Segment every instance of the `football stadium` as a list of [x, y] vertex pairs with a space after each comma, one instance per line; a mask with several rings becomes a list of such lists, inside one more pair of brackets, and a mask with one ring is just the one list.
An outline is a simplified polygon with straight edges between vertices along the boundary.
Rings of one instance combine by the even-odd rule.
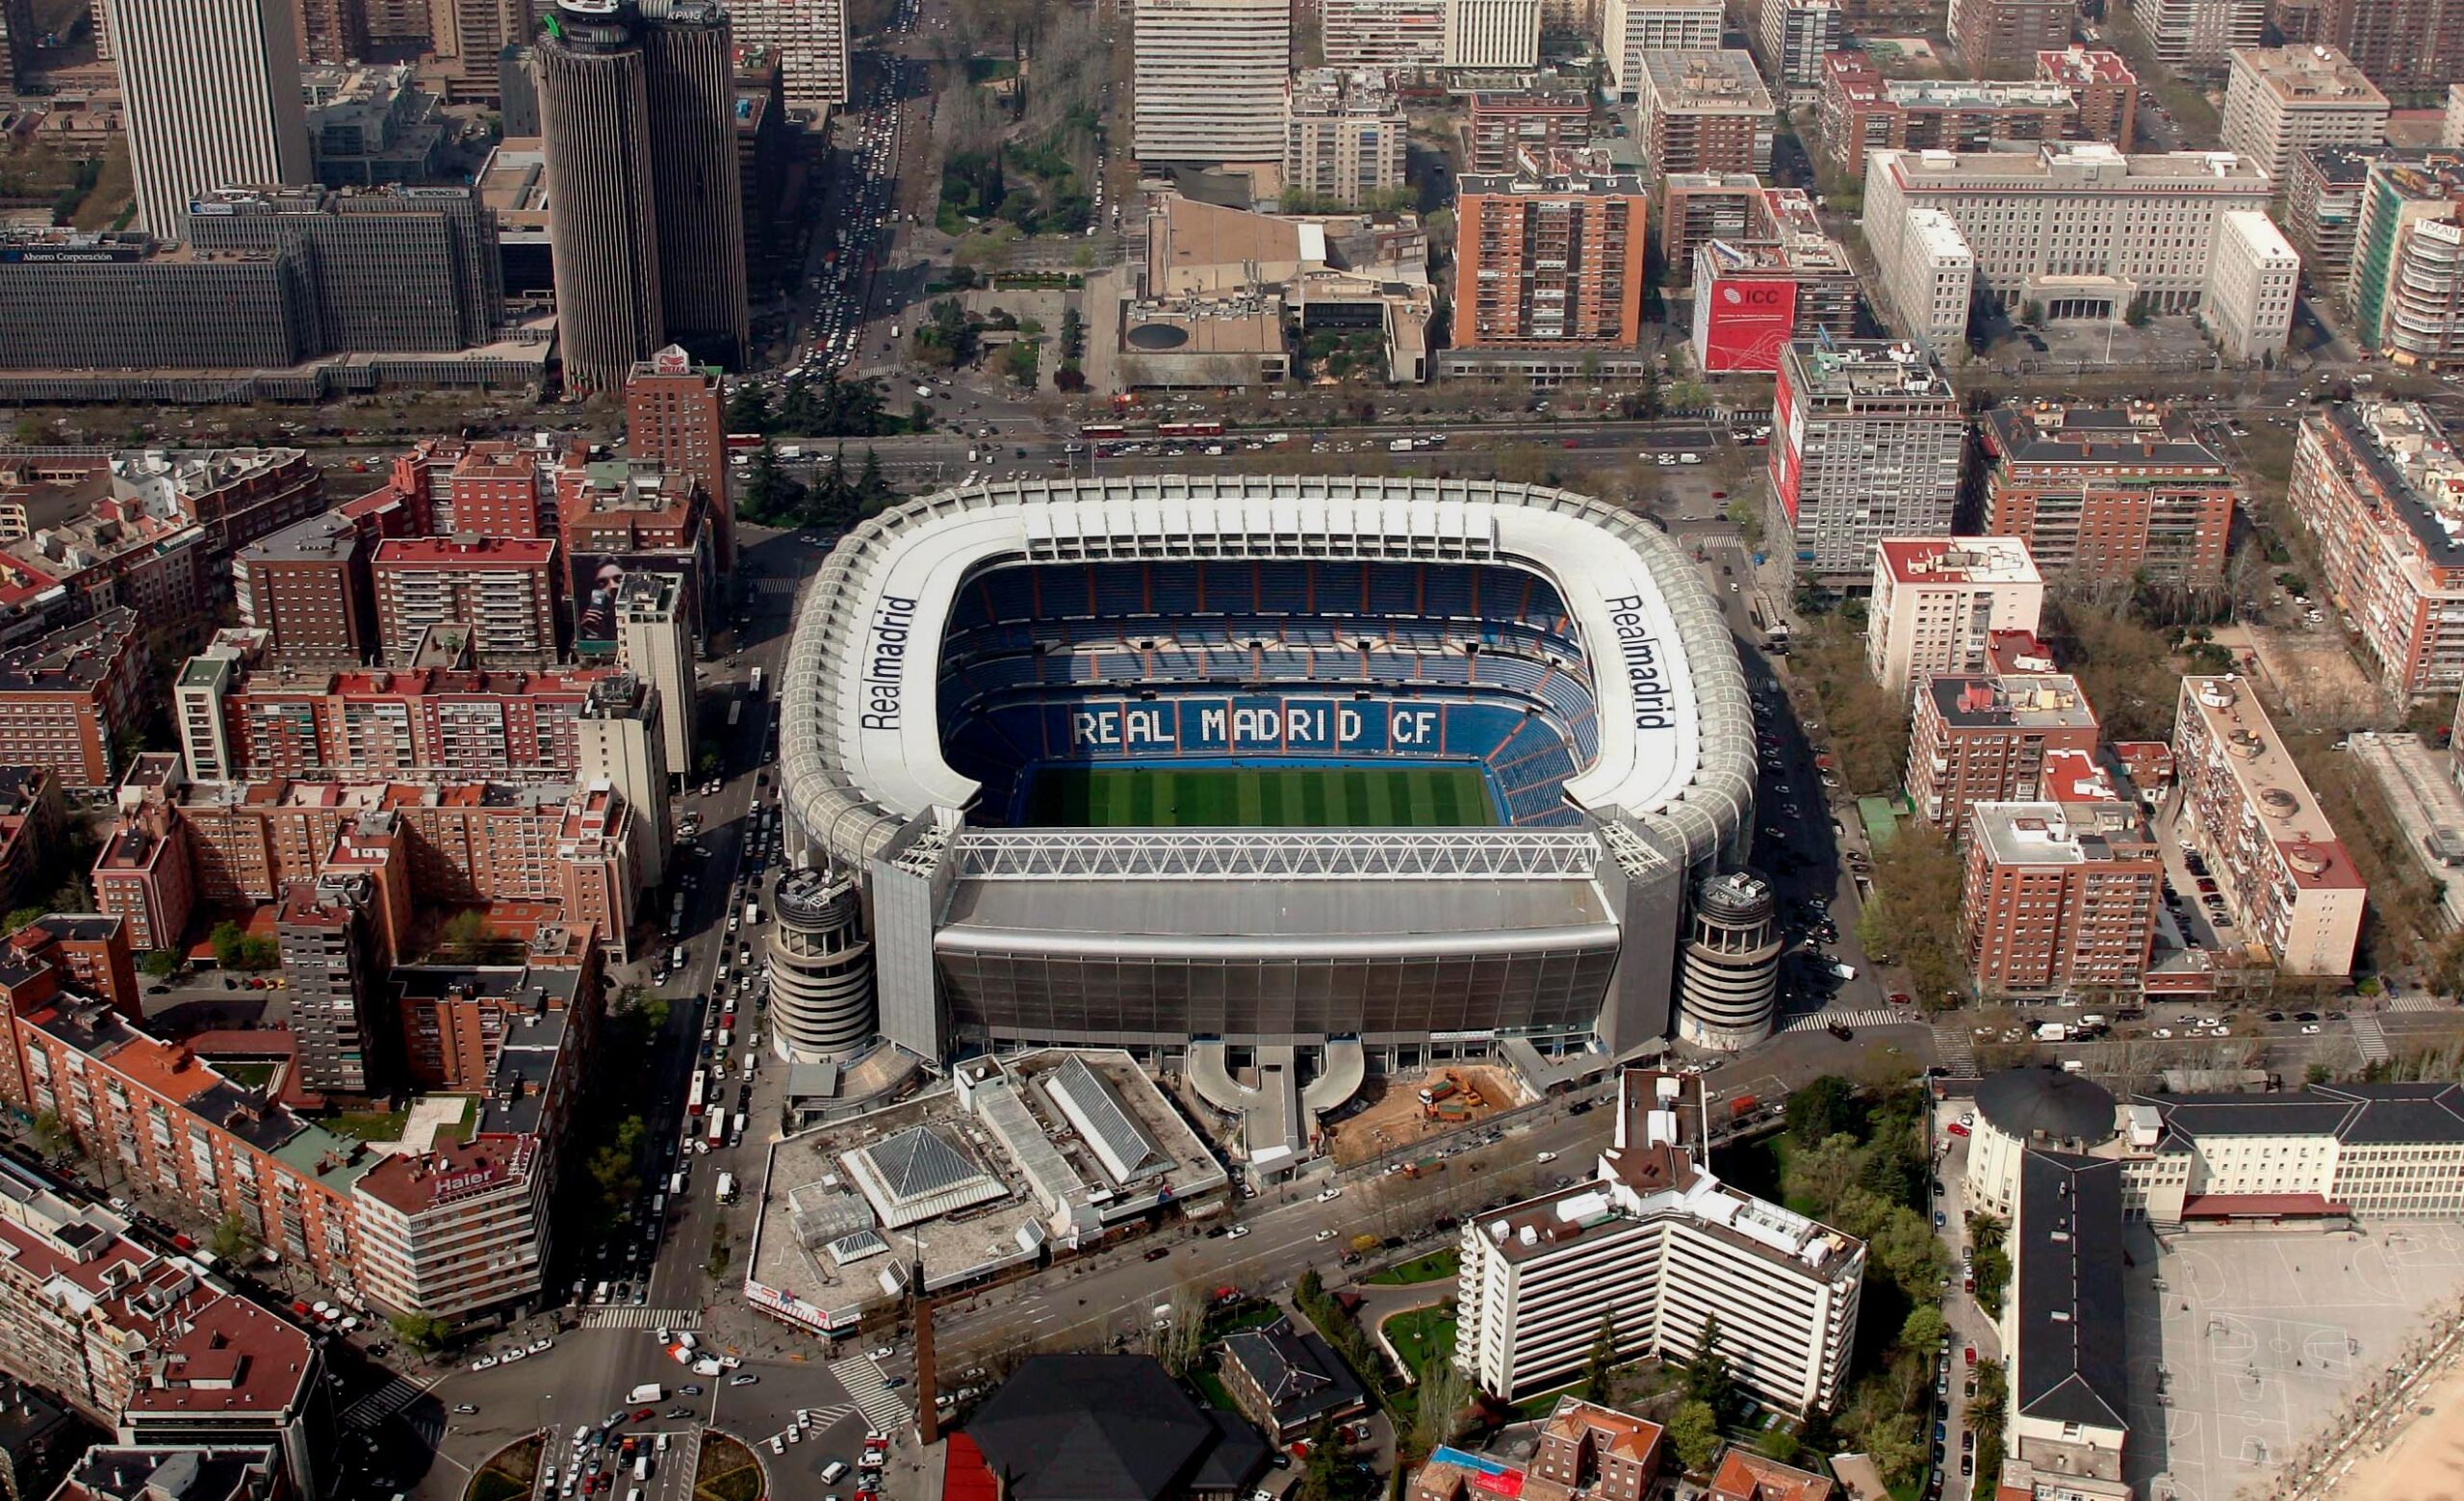
[[1623, 1053], [1667, 1035], [1682, 910], [1691, 879], [1734, 860], [1751, 826], [1753, 723], [1739, 660], [1717, 603], [1680, 548], [1651, 523], [1568, 490], [1499, 482], [1336, 477], [1144, 476], [947, 489], [886, 513], [849, 534], [804, 594], [782, 685], [783, 794], [800, 858], [854, 876], [862, 893], [884, 1038], [931, 1062], [982, 1047], [1114, 1045], [1224, 1088], [1223, 1068], [1281, 1066], [1319, 1109], [1347, 1096], [1365, 1071], [1501, 1051], [1530, 1060], [1578, 1049]]

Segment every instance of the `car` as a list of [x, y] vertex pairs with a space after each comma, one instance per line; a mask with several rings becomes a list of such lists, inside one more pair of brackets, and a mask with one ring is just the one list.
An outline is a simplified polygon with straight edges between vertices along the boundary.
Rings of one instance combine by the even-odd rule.
[[1143, 1259], [1150, 1262], [1163, 1259], [1170, 1255], [1170, 1247], [1160, 1246], [1148, 1249], [1143, 1255]]
[[632, 1419], [636, 1424], [652, 1421], [657, 1416], [656, 1412], [653, 1408], [646, 1407], [636, 1410], [631, 1415]]
[[696, 1410], [690, 1407], [679, 1406], [669, 1409], [665, 1414], [666, 1418], [670, 1420], [679, 1420], [691, 1419], [697, 1415]]
[[1237, 1239], [1245, 1237], [1250, 1233], [1250, 1228], [1245, 1225], [1231, 1227], [1226, 1232], [1225, 1239]]
[[732, 1386], [745, 1386], [757, 1385], [759, 1379], [757, 1375], [747, 1373], [739, 1373], [730, 1377], [728, 1383]]
[[1542, 1151], [1536, 1154], [1535, 1161], [1544, 1164], [1556, 1160], [1558, 1153], [1553, 1151]]
[[483, 1356], [473, 1362], [470, 1368], [473, 1373], [479, 1373], [496, 1367], [500, 1362], [496, 1356]]
[[689, 1384], [679, 1387], [680, 1394], [686, 1396], [699, 1396], [705, 1394], [706, 1387], [698, 1384]]
[[475, 1415], [480, 1410], [475, 1404], [458, 1404], [451, 1410], [453, 1413], [460, 1415]]
[[1340, 1232], [1336, 1229], [1328, 1228], [1317, 1231], [1313, 1238], [1317, 1243], [1322, 1243], [1334, 1240]]
[[783, 1437], [775, 1436], [769, 1439], [769, 1448], [774, 1455], [783, 1455], [784, 1445]]
[[2306, 1036], [2319, 1035], [2323, 1029], [2316, 1023], [2306, 1023], [2301, 1026], [2300, 1030], [2301, 1034]]
[[1324, 1203], [1333, 1201], [1342, 1197], [1343, 1189], [1339, 1186], [1330, 1185], [1319, 1193], [1316, 1197], [1317, 1202]]

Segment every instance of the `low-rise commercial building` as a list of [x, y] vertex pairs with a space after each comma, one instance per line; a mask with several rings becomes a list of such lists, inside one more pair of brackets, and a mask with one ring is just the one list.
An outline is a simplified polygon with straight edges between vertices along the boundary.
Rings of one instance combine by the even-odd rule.
[[1967, 421], [1940, 361], [1912, 344], [1892, 341], [1791, 342], [1784, 354], [1775, 389], [1768, 474], [1790, 531], [1790, 560], [1798, 576], [1861, 585], [1870, 580], [1875, 547], [1886, 537], [1948, 534], [1960, 491]]
[[2221, 145], [2259, 167], [2282, 189], [2291, 182], [2295, 161], [2306, 151], [2332, 146], [2370, 146], [2384, 142], [2390, 107], [2387, 97], [2346, 56], [2332, 47], [2312, 44], [2233, 50], [2221, 129]]
[[1562, 1384], [1584, 1365], [1606, 1319], [1612, 1319], [1620, 1359], [1646, 1354], [1683, 1359], [1698, 1350], [1707, 1324], [1718, 1323], [1718, 1351], [1740, 1386], [1776, 1410], [1808, 1414], [1835, 1403], [1844, 1382], [1865, 1264], [1862, 1242], [1722, 1183], [1702, 1158], [1708, 1125], [1698, 1081], [1636, 1068], [1622, 1074], [1614, 1137], [1592, 1179], [1470, 1219], [1462, 1228], [1456, 1362], [1483, 1390], [1505, 1399]]
[[2069, 585], [2124, 584], [2137, 580], [2197, 591], [2221, 586], [2239, 485], [2226, 460], [2193, 433], [2186, 419], [2148, 403], [2098, 408], [2040, 403], [1990, 410], [1980, 424], [1984, 529], [1991, 534], [2021, 538], [2044, 577]]
[[2035, 632], [2040, 624], [2045, 582], [2024, 541], [2007, 534], [1979, 537], [1886, 538], [1876, 547], [1867, 628], [1869, 672], [1894, 699], [1905, 700], [1915, 685], [1930, 674], [1979, 674], [1989, 666], [1989, 651], [1995, 632]]
[[1775, 103], [1748, 53], [1740, 49], [1649, 50], [1642, 55], [1634, 135], [1656, 179], [1673, 173], [1737, 171], [1768, 175], [1777, 120]]
[[2185, 678], [2178, 705], [2174, 747], [2184, 830], [2211, 867], [2240, 941], [2257, 945], [2283, 975], [2333, 977], [2348, 974], [2368, 893], [2352, 861], [2247, 684], [2236, 676]]
[[2123, 802], [1977, 802], [1969, 810], [1960, 926], [1976, 993], [1982, 997], [2094, 999], [2139, 996], [2152, 949], [2163, 881], [2162, 858], [2136, 807]]

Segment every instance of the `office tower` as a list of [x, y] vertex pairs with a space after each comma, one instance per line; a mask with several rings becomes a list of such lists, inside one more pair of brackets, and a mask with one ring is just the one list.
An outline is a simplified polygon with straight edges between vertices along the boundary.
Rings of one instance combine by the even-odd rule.
[[679, 0], [640, 35], [645, 56], [654, 196], [666, 341], [680, 342], [705, 359], [731, 367], [741, 363], [751, 343], [740, 176], [734, 124], [733, 41], [726, 12], [711, 0]]
[[1629, 173], [1598, 176], [1466, 176], [1459, 179], [1454, 341], [1463, 349], [1555, 348], [1570, 350], [1633, 347], [1639, 338], [1648, 243], [1646, 199], [1640, 180]]
[[2445, 369], [2464, 361], [2464, 158], [2447, 150], [2384, 156], [2369, 164], [2344, 292], [2356, 326], [2356, 341], [2368, 349], [2409, 365]]
[[1283, 152], [1282, 94], [1290, 65], [1291, 7], [1288, 0], [1134, 0], [1133, 153], [1143, 163], [1280, 162]]
[[848, 102], [848, 47], [844, 0], [733, 0], [726, 8], [738, 44], [773, 48], [780, 54], [786, 103], [793, 109], [811, 112], [817, 122]]
[[122, 89], [140, 223], [161, 236], [183, 235], [188, 206], [198, 194], [230, 184], [302, 184], [312, 180], [311, 157], [291, 0], [108, 0]]
[[1322, 0], [1320, 8], [1323, 58], [1327, 66], [1345, 70], [1360, 68], [1413, 69], [1441, 65], [1445, 55], [1446, 0]]
[[732, 125], [733, 93], [730, 36], [723, 11], [706, 0], [681, 0], [646, 22], [629, 4], [590, 9], [588, 0], [560, 0], [533, 52], [546, 160], [559, 328], [567, 383], [578, 390], [608, 390], [673, 334], [723, 360], [739, 359], [748, 338], [740, 194]]
[[2229, 82], [2221, 123], [2221, 145], [2269, 173], [2280, 194], [2291, 181], [2295, 160], [2308, 150], [2331, 146], [2374, 146], [2385, 141], [2390, 101], [2360, 69], [2332, 47], [2314, 45], [2240, 49], [2232, 53]]
[[716, 370], [695, 364], [684, 349], [672, 345], [631, 369], [625, 386], [628, 446], [634, 456], [654, 461], [669, 473], [700, 482], [713, 517], [713, 558], [721, 577], [733, 573], [733, 522], [725, 425], [725, 395]]
[[1450, 68], [1496, 70], [1526, 70], [1538, 66], [1540, 25], [1540, 0], [1445, 0], [1444, 65]]
[[1721, 0], [1605, 0], [1603, 12], [1603, 45], [1611, 77], [1621, 98], [1631, 102], [1637, 97], [1644, 70], [1643, 56], [1655, 51], [1717, 49], [1722, 43], [1725, 21]]
[[1959, 494], [1965, 427], [1961, 401], [1938, 361], [1913, 345], [1870, 341], [1791, 342], [1783, 357], [1776, 387], [1769, 466], [1773, 491], [1784, 506], [1792, 539], [1791, 556], [1799, 576], [1859, 585], [1869, 583], [1875, 548], [1882, 538], [1948, 534]]
[[386, 188], [345, 194], [324, 188], [232, 187], [201, 194], [190, 204], [189, 240], [199, 250], [286, 250], [298, 254], [317, 316], [312, 345], [317, 351], [456, 350], [490, 343], [503, 321], [501, 269], [495, 215], [471, 189], [456, 187]]

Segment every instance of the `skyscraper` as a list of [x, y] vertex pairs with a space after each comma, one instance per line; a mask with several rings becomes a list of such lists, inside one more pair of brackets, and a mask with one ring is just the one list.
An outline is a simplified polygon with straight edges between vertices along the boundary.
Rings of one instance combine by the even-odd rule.
[[750, 340], [745, 242], [734, 118], [734, 78], [732, 30], [725, 10], [712, 0], [677, 0], [658, 22], [642, 29], [653, 157], [653, 183], [666, 339], [682, 344], [704, 359], [732, 367], [741, 364]]
[[730, 34], [723, 10], [706, 0], [675, 0], [647, 20], [629, 0], [558, 0], [533, 51], [548, 181], [559, 332], [567, 385], [579, 390], [610, 390], [673, 334], [706, 357], [731, 363], [740, 358], [748, 336], [740, 188], [732, 120], [733, 101]]
[[1283, 91], [1290, 70], [1291, 7], [1287, 0], [1134, 0], [1134, 153], [1142, 163], [1280, 162], [1283, 154]]
[[200, 192], [232, 184], [302, 185], [313, 176], [291, 0], [108, 0], [110, 26], [118, 62], [140, 223], [160, 236], [181, 235], [188, 205]]

